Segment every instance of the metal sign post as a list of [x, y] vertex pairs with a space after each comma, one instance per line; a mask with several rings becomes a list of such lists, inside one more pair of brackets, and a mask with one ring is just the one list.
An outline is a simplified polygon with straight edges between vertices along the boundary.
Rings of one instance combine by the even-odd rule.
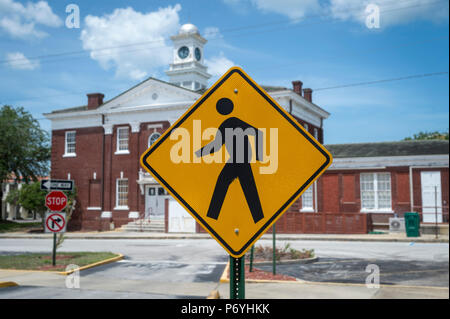
[[277, 274], [276, 273], [276, 227], [274, 223], [273, 228], [273, 232], [272, 230], [273, 236], [273, 275]]
[[438, 237], [438, 231], [439, 233], [438, 224], [437, 204], [437, 186], [434, 187], [435, 199], [435, 236], [436, 240]]
[[245, 254], [244, 256], [237, 258], [230, 256], [230, 299], [245, 299]]
[[56, 264], [56, 233], [53, 233], [53, 242], [52, 259], [52, 265], [55, 266]]
[[254, 251], [254, 245], [252, 245], [250, 253], [250, 259], [249, 272], [252, 272], [253, 271], [253, 267]]

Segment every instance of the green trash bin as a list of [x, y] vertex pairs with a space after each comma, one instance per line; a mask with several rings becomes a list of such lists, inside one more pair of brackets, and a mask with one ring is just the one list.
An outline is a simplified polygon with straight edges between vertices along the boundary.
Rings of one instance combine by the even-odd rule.
[[418, 213], [414, 212], [406, 212], [404, 215], [405, 222], [405, 226], [407, 237], [420, 237], [420, 217]]

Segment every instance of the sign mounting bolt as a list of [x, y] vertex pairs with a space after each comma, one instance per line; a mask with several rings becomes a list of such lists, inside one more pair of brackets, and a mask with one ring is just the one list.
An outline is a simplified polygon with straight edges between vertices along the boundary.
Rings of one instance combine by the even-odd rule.
[[237, 236], [239, 234], [239, 230], [237, 227], [234, 231]]
[[234, 90], [235, 95], [236, 94], [238, 93], [238, 89], [236, 87]]

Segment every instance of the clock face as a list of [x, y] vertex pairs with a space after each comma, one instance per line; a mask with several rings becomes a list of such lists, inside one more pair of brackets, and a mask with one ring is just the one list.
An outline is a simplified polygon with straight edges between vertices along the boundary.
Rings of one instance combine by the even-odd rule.
[[181, 59], [185, 59], [189, 54], [189, 48], [185, 46], [181, 47], [178, 51], [178, 55]]
[[201, 52], [199, 48], [195, 48], [195, 56], [198, 62], [199, 60], [200, 62], [201, 56]]

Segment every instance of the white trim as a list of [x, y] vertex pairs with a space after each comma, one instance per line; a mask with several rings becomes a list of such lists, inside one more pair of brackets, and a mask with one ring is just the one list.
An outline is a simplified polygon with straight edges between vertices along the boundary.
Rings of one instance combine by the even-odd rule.
[[114, 210], [129, 210], [129, 207], [127, 206], [117, 206], [112, 209]]
[[101, 214], [101, 218], [112, 218], [112, 212], [110, 211], [103, 211]]
[[352, 170], [359, 169], [374, 169], [378, 168], [383, 169], [387, 167], [423, 166], [428, 168], [437, 167], [449, 167], [449, 155], [421, 155], [399, 156], [362, 157], [334, 158], [329, 170], [337, 170], [339, 169], [344, 170], [348, 169]]
[[[130, 131], [128, 126], [118, 126], [116, 129], [117, 134], [116, 139], [116, 150], [115, 154], [129, 154], [129, 145]], [[119, 149], [120, 145], [120, 132], [126, 130], [127, 134], [127, 149], [121, 150]], [[123, 137], [122, 140], [125, 140]]]
[[99, 207], [87, 207], [87, 210], [100, 210], [103, 208]]
[[316, 211], [312, 208], [308, 207], [306, 208], [304, 208], [300, 209], [300, 212], [314, 212]]
[[62, 157], [65, 158], [72, 157], [76, 157], [77, 156], [76, 153], [71, 153], [67, 154], [63, 154]]
[[[75, 157], [76, 155], [76, 130], [67, 130], [69, 131], [65, 131], [64, 149], [64, 152], [63, 157]], [[75, 152], [70, 152], [70, 154], [67, 150], [68, 143], [67, 137], [69, 133], [73, 133], [74, 135], [74, 146]]]
[[139, 218], [139, 212], [137, 211], [130, 211], [128, 215], [128, 218]]
[[130, 122], [131, 130], [132, 133], [136, 133], [140, 132], [140, 124], [142, 123], [138, 122], [134, 121], [135, 122]]
[[104, 134], [107, 135], [109, 135], [113, 133], [113, 124], [104, 124], [103, 126], [104, 130]]
[[269, 94], [272, 98], [276, 99], [285, 97], [289, 98], [293, 100], [300, 106], [305, 109], [306, 109], [312, 113], [314, 113], [320, 117], [325, 119], [329, 117], [330, 113], [320, 108], [316, 105], [315, 104], [308, 101], [304, 98], [296, 93], [290, 90], [284, 90], [280, 91], [270, 92]]
[[156, 131], [152, 133], [151, 133], [148, 138], [147, 142], [148, 148], [151, 146], [150, 141], [152, 137], [152, 136], [157, 135], [159, 135], [158, 138], [161, 137], [162, 134]]
[[147, 126], [147, 130], [161, 128], [163, 128], [163, 126], [160, 122], [159, 124], [148, 124]]
[[115, 199], [115, 210], [129, 210], [128, 205], [119, 205], [119, 193], [118, 191], [119, 181], [127, 181], [127, 200], [128, 202], [129, 188], [129, 182], [128, 178], [123, 178], [122, 171], [121, 173], [121, 178], [117, 178], [116, 180]]
[[360, 213], [392, 213], [393, 215], [394, 211], [392, 209], [384, 210], [367, 209], [366, 209], [362, 209], [361, 208]]
[[120, 151], [117, 151], [113, 154], [118, 155], [125, 155], [130, 154], [130, 151], [128, 150], [124, 150]]
[[[390, 172], [370, 172], [368, 173], [361, 173], [360, 176], [360, 197], [361, 207], [360, 212], [375, 212], [388, 213], [392, 213], [392, 177]], [[378, 208], [379, 206], [378, 201], [379, 203], [378, 192], [378, 180], [379, 182], [378, 176], [382, 174], [390, 176], [389, 177], [389, 189], [390, 207], [388, 208]], [[374, 208], [363, 208], [363, 203], [362, 192], [363, 194], [362, 185], [362, 180], [361, 180], [363, 175], [372, 175], [373, 177], [372, 181], [373, 185], [374, 201]]]

